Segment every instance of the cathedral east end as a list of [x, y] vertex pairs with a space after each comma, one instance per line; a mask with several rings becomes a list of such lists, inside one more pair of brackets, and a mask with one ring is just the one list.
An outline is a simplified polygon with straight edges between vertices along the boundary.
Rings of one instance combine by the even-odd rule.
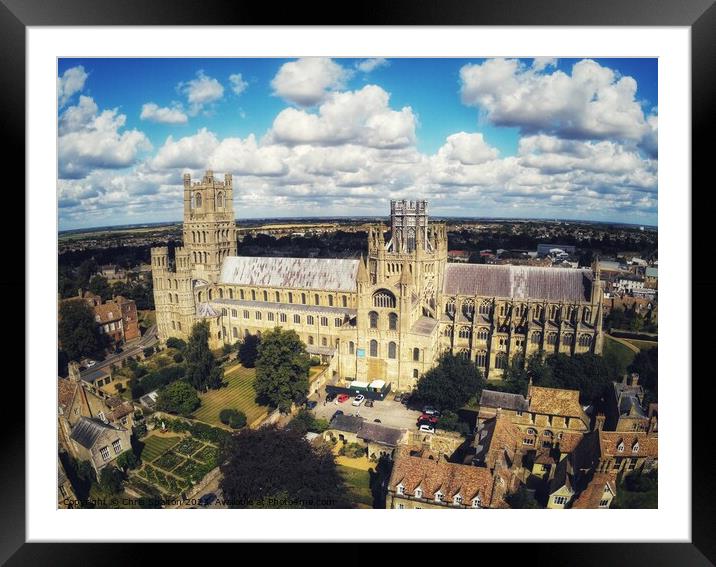
[[391, 201], [390, 227], [377, 223], [369, 229], [367, 259], [278, 258], [237, 256], [236, 225], [234, 221], [232, 175], [226, 174], [221, 181], [208, 170], [200, 182], [184, 176], [183, 247], [178, 247], [172, 264], [166, 247], [152, 248], [152, 270], [159, 337], [163, 341], [172, 336], [187, 339], [194, 322], [208, 320], [213, 349], [278, 326], [296, 331], [311, 353], [329, 363], [342, 379], [368, 381], [379, 379], [392, 383], [393, 390], [410, 390], [418, 378], [435, 364], [441, 352], [448, 350], [474, 360], [488, 378], [500, 378], [513, 359], [524, 360], [537, 351], [566, 353], [601, 352], [602, 334], [601, 285], [593, 270], [447, 263], [447, 233], [445, 223], [428, 222], [427, 201]]

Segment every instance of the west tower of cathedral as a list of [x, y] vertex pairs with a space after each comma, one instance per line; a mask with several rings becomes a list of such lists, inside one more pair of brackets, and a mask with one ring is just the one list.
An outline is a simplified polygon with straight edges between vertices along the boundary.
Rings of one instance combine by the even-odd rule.
[[184, 247], [176, 249], [173, 261], [167, 248], [152, 248], [152, 268], [159, 334], [162, 341], [172, 336], [187, 338], [195, 321], [209, 320], [213, 348], [278, 326], [295, 330], [307, 346], [307, 351], [329, 362], [340, 379], [391, 382], [394, 390], [408, 391], [423, 373], [432, 367], [441, 353], [447, 350], [473, 360], [489, 378], [500, 378], [509, 363], [523, 364], [534, 351], [574, 353], [601, 351], [601, 287], [598, 275], [589, 269], [547, 268], [502, 265], [448, 264], [446, 224], [429, 222], [427, 201], [391, 201], [390, 226], [374, 224], [368, 230], [368, 256], [358, 259], [236, 257], [236, 228], [234, 219], [232, 178], [227, 174], [221, 183], [208, 170], [201, 181], [192, 183], [190, 176], [184, 175]]

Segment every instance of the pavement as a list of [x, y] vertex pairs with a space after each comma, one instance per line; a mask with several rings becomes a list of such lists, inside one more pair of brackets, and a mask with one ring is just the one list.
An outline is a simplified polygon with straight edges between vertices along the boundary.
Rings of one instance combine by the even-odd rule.
[[109, 355], [103, 360], [81, 372], [82, 377], [83, 376], [102, 369], [108, 369], [113, 364], [117, 364], [129, 356], [136, 356], [141, 353], [146, 348], [154, 345], [158, 342], [156, 325], [152, 325], [147, 330], [143, 336], [135, 342], [129, 344], [122, 347], [123, 351], [121, 353]]
[[417, 430], [416, 422], [422, 412], [406, 408], [402, 403], [393, 400], [393, 395], [389, 394], [388, 399], [381, 401], [375, 401], [373, 407], [366, 407], [365, 403], [357, 407], [351, 405], [354, 397], [340, 404], [336, 404], [335, 400], [324, 405], [325, 395], [325, 390], [319, 390], [320, 400], [314, 395], [310, 399], [317, 400], [318, 404], [313, 411], [316, 417], [330, 421], [335, 411], [342, 410], [345, 415], [357, 415], [371, 422], [375, 419], [380, 419], [381, 425], [400, 429]]

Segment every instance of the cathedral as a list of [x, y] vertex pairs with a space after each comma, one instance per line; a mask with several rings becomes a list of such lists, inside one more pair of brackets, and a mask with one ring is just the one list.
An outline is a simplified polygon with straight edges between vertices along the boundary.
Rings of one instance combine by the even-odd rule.
[[601, 286], [597, 273], [590, 269], [551, 268], [447, 263], [448, 238], [445, 224], [428, 222], [427, 201], [391, 201], [390, 227], [377, 223], [369, 229], [367, 258], [354, 259], [283, 258], [238, 256], [231, 174], [225, 174], [222, 182], [208, 170], [201, 181], [193, 181], [188, 173], [184, 177], [183, 247], [176, 247], [173, 260], [166, 247], [152, 248], [151, 259], [158, 330], [161, 341], [171, 337], [187, 339], [195, 322], [209, 321], [211, 346], [216, 348], [277, 326], [295, 330], [306, 345], [308, 352], [331, 364], [341, 379], [366, 381], [385, 380], [396, 391], [410, 391], [422, 374], [434, 366], [441, 352], [448, 351], [473, 359], [488, 379], [499, 379], [507, 366], [516, 360], [521, 364], [535, 351], [574, 353], [601, 352], [602, 333]]

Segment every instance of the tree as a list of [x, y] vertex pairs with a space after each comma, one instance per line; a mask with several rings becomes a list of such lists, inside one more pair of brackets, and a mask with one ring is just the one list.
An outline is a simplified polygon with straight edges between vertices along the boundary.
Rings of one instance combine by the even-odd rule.
[[424, 374], [417, 383], [417, 397], [423, 402], [434, 406], [441, 410], [449, 410], [456, 411], [471, 399], [479, 395], [484, 385], [484, 381], [480, 371], [474, 362], [465, 357], [448, 353], [441, 355], [436, 366]]
[[99, 275], [94, 275], [89, 282], [89, 286], [88, 287], [89, 291], [101, 297], [104, 302], [112, 298], [112, 289], [108, 283], [107, 279], [103, 276]]
[[223, 381], [223, 371], [217, 364], [214, 356], [208, 346], [209, 328], [208, 323], [204, 321], [194, 324], [184, 355], [186, 362], [186, 377], [189, 382], [196, 390], [202, 391], [219, 388]]
[[247, 422], [246, 414], [242, 411], [234, 409], [224, 409], [220, 411], [219, 417], [220, 421], [226, 425], [229, 425], [233, 429], [239, 429], [245, 426]]
[[563, 353], [546, 356], [531, 356], [528, 368], [528, 373], [532, 378], [535, 385], [553, 388], [580, 390], [580, 401], [585, 404], [594, 402], [601, 397], [609, 383], [617, 378], [614, 371], [601, 356], [590, 353], [586, 353], [569, 356]]
[[259, 403], [266, 404], [277, 408], [284, 413], [289, 413], [292, 403], [297, 403], [306, 397], [308, 390], [308, 372], [310, 365], [310, 358], [306, 351], [305, 346], [295, 331], [291, 330], [285, 331], [277, 327], [265, 333], [258, 347], [258, 355], [256, 361], [256, 378], [254, 385]]
[[639, 383], [647, 390], [649, 401], [657, 401], [658, 391], [658, 347], [642, 350], [634, 357], [627, 370], [631, 373], [639, 373]]
[[61, 347], [66, 353], [70, 360], [78, 360], [85, 356], [99, 357], [103, 347], [104, 341], [95, 322], [93, 310], [84, 300], [78, 298], [62, 302], [59, 311], [58, 336]]
[[189, 415], [200, 406], [200, 401], [194, 387], [183, 380], [179, 380], [167, 386], [160, 391], [157, 400], [157, 408], [160, 410], [178, 414], [185, 416]]
[[507, 502], [511, 508], [520, 509], [535, 509], [541, 507], [535, 498], [534, 492], [522, 485], [516, 492], [511, 494], [506, 497]]
[[186, 341], [175, 337], [168, 337], [166, 343], [167, 348], [173, 348], [178, 350], [182, 352], [186, 349], [187, 345]]
[[[343, 480], [336, 467], [333, 454], [327, 447], [313, 447], [304, 438], [301, 432], [268, 426], [256, 430], [244, 429], [230, 439], [221, 458], [226, 463], [220, 467], [223, 475], [219, 485], [231, 507], [236, 508], [260, 507], [265, 508], [286, 507], [286, 502], [293, 502], [291, 507], [314, 508], [348, 508], [349, 504], [345, 497], [346, 491]], [[275, 498], [280, 494], [282, 499]]]
[[260, 342], [260, 338], [256, 335], [248, 335], [238, 344], [238, 358], [242, 365], [247, 368], [254, 368], [256, 364], [256, 360], [258, 356], [258, 349]]
[[125, 472], [131, 469], [133, 469], [139, 464], [139, 460], [135, 454], [132, 450], [126, 450], [117, 457], [116, 464], [121, 470]]

